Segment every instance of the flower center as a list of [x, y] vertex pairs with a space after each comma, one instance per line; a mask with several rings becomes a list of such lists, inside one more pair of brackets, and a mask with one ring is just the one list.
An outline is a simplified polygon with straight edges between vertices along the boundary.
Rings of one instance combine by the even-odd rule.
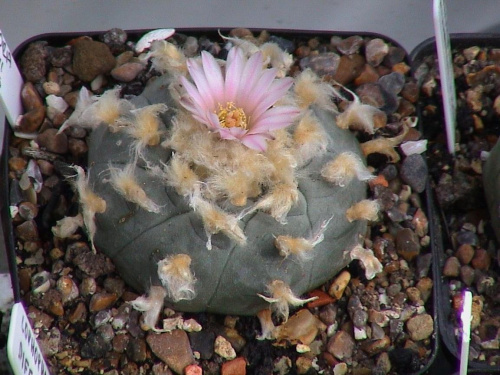
[[221, 126], [227, 128], [239, 127], [245, 129], [247, 128], [247, 118], [245, 113], [242, 108], [238, 108], [232, 102], [228, 102], [224, 108], [220, 103], [219, 106], [219, 110], [217, 114], [219, 121]]

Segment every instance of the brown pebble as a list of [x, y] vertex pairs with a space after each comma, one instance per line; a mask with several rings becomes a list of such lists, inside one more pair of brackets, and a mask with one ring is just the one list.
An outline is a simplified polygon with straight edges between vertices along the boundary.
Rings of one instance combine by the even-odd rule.
[[419, 290], [422, 298], [425, 303], [431, 295], [432, 293], [433, 285], [433, 281], [431, 278], [427, 277], [423, 277], [417, 282], [416, 286]]
[[57, 134], [57, 129], [49, 128], [42, 133], [37, 136], [36, 141], [42, 149], [46, 149], [47, 151], [52, 152], [59, 154], [65, 154], [68, 150], [68, 141], [67, 136], [63, 133]]
[[89, 308], [90, 312], [95, 312], [103, 310], [109, 308], [117, 301], [118, 297], [114, 293], [110, 293], [100, 292], [102, 293], [97, 293], [93, 295], [90, 301]]
[[79, 158], [83, 157], [88, 152], [88, 148], [87, 143], [83, 140], [81, 139], [69, 138], [68, 143], [68, 147], [69, 151], [74, 157]]
[[85, 303], [81, 302], [79, 302], [72, 312], [70, 314], [68, 318], [69, 322], [73, 324], [74, 324], [78, 322], [85, 322], [87, 318], [87, 311]]
[[379, 38], [376, 38], [371, 40], [366, 44], [365, 51], [366, 58], [368, 63], [374, 67], [380, 65], [385, 57], [389, 51], [389, 47], [385, 41]]
[[27, 165], [27, 163], [26, 159], [19, 157], [12, 157], [8, 159], [9, 170], [11, 171], [19, 173], [24, 171]]
[[377, 82], [379, 78], [379, 76], [377, 72], [371, 65], [367, 64], [366, 63], [357, 78], [355, 78], [354, 83], [357, 86], [359, 86], [366, 83], [370, 83]]
[[447, 277], [458, 277], [460, 273], [460, 263], [457, 257], [449, 257], [445, 262], [443, 269], [443, 275]]
[[18, 131], [28, 133], [33, 133], [37, 131], [40, 127], [45, 119], [46, 111], [45, 107], [38, 107], [28, 111], [22, 115], [19, 124], [16, 128]]
[[139, 73], [144, 70], [144, 64], [137, 62], [128, 62], [115, 68], [111, 72], [112, 77], [118, 81], [123, 82], [129, 82], [135, 79]]
[[397, 252], [400, 256], [402, 256], [405, 260], [410, 261], [414, 259], [420, 252], [420, 246], [418, 238], [416, 234], [412, 230], [408, 228], [404, 228], [397, 232], [395, 241]]
[[422, 297], [420, 291], [417, 287], [411, 287], [406, 289], [406, 293], [408, 297], [409, 300], [414, 303], [418, 303], [423, 302], [422, 299]]
[[49, 42], [41, 40], [36, 42], [30, 43], [24, 53], [22, 54], [20, 63], [21, 67], [21, 70], [25, 77], [27, 81], [36, 82], [40, 81], [45, 77], [46, 73], [46, 69], [48, 53], [46, 48]]
[[116, 334], [113, 338], [112, 342], [113, 346], [113, 350], [116, 352], [121, 353], [125, 352], [125, 351], [130, 340], [130, 336], [127, 334]]
[[365, 60], [363, 56], [356, 54], [351, 55], [344, 55], [340, 57], [339, 63], [335, 73], [333, 76], [333, 80], [343, 85], [351, 83], [354, 79], [358, 77], [365, 65]]
[[369, 356], [374, 355], [379, 353], [388, 349], [391, 344], [391, 340], [388, 336], [384, 336], [382, 339], [365, 341], [361, 346], [362, 350], [366, 352]]
[[194, 363], [194, 359], [189, 339], [186, 332], [179, 330], [175, 330], [169, 333], [163, 333], [159, 334], [153, 333], [148, 334], [146, 340], [150, 348], [155, 355], [164, 362], [177, 374], [182, 374], [185, 367]]
[[342, 297], [346, 288], [349, 283], [351, 276], [349, 272], [344, 270], [337, 276], [329, 288], [328, 293], [331, 296], [338, 300]]
[[22, 86], [21, 93], [21, 100], [25, 111], [30, 111], [34, 109], [44, 107], [44, 104], [42, 99], [32, 82], [27, 82]]
[[463, 244], [461, 245], [460, 245], [455, 254], [456, 257], [460, 260], [461, 264], [466, 265], [470, 263], [474, 256], [475, 251], [471, 244]]
[[357, 35], [353, 35], [342, 40], [337, 45], [337, 50], [343, 54], [346, 55], [352, 55], [357, 53], [362, 45], [364, 44], [364, 41], [362, 37]]
[[226, 362], [222, 364], [221, 373], [221, 375], [245, 375], [246, 373], [246, 361], [244, 357], [238, 357], [233, 360]]
[[475, 271], [472, 267], [468, 265], [465, 265], [460, 268], [460, 278], [467, 286], [471, 286], [475, 280], [475, 276], [476, 272]]
[[79, 38], [73, 46], [74, 51], [73, 58], [73, 73], [85, 82], [90, 82], [99, 75], [109, 73], [116, 65], [115, 59], [107, 45], [98, 41], [94, 41], [89, 38]]
[[328, 352], [338, 359], [342, 360], [347, 358], [351, 358], [354, 350], [355, 344], [353, 337], [346, 332], [340, 329], [335, 335], [330, 338], [328, 342], [327, 347]]
[[54, 318], [38, 309], [34, 306], [29, 304], [28, 309], [28, 314], [27, 314], [30, 321], [34, 327], [41, 327], [47, 329], [51, 327], [52, 323], [54, 320]]
[[54, 167], [52, 163], [48, 161], [40, 159], [41, 160], [37, 160], [37, 163], [41, 173], [45, 176], [49, 176], [53, 175], [54, 171]]
[[[203, 373], [203, 369], [199, 366], [195, 364], [190, 364], [192, 365], [188, 365], [184, 370], [184, 375], [202, 375]], [[223, 369], [221, 374], [224, 374]], [[224, 363], [222, 367], [225, 367], [223, 366], [227, 363]]]
[[412, 81], [408, 81], [410, 82], [406, 82], [401, 91], [400, 94], [403, 98], [407, 100], [411, 103], [416, 103], [419, 97], [419, 89], [417, 83]]
[[408, 73], [410, 71], [411, 67], [407, 64], [405, 62], [401, 62], [396, 64], [392, 67], [392, 71], [395, 72], [400, 73], [404, 75]]
[[485, 271], [489, 269], [491, 264], [491, 258], [487, 251], [485, 249], [479, 248], [480, 249], [476, 249], [474, 256], [471, 262], [472, 267], [477, 270], [483, 270]]
[[23, 202], [18, 205], [19, 215], [25, 220], [31, 220], [37, 217], [38, 213], [38, 207], [34, 204], [30, 202]]
[[29, 220], [19, 225], [15, 228], [15, 233], [18, 238], [24, 241], [35, 241], [39, 239], [39, 235], [37, 226], [34, 220]]
[[145, 340], [142, 338], [131, 338], [128, 343], [126, 350], [127, 357], [131, 360], [135, 362], [144, 362], [147, 358], [147, 348]]
[[18, 270], [19, 288], [20, 286], [21, 291], [25, 293], [25, 294], [28, 293], [31, 288], [31, 278], [33, 274], [33, 269], [29, 267], [30, 268], [22, 268]]
[[430, 315], [426, 314], [421, 314], [423, 315], [418, 315], [408, 320], [406, 324], [411, 339], [415, 341], [420, 341], [426, 339], [431, 336], [434, 330], [434, 324], [433, 319]]

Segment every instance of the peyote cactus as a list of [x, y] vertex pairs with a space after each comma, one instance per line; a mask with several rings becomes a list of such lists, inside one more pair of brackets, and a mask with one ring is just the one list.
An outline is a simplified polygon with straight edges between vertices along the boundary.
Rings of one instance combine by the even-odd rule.
[[[361, 246], [368, 220], [377, 218], [377, 204], [366, 200], [366, 181], [372, 177], [364, 164], [364, 157], [357, 140], [348, 127], [360, 127], [373, 133], [373, 109], [356, 101], [339, 116], [331, 98], [339, 93], [308, 70], [293, 78], [287, 76], [289, 56], [270, 43], [260, 46], [245, 44], [231, 48], [226, 61], [218, 61], [206, 51], [198, 58], [186, 59], [180, 50], [166, 41], [155, 41], [147, 57], [162, 75], [151, 80], [142, 95], [129, 100], [119, 98], [119, 88], [92, 99], [82, 90], [79, 104], [66, 125], [90, 124], [94, 129], [91, 135], [87, 176], [80, 170], [75, 184], [82, 201], [83, 218], [94, 248], [109, 256], [126, 282], [138, 290], [148, 292], [154, 285], [163, 287], [164, 292], [154, 292], [177, 310], [249, 315], [271, 306], [287, 319], [288, 304], [297, 305], [308, 301], [296, 297], [327, 281], [351, 261], [350, 250]], [[372, 255], [370, 277], [379, 271], [379, 263]], [[357, 252], [359, 259], [371, 251]]]

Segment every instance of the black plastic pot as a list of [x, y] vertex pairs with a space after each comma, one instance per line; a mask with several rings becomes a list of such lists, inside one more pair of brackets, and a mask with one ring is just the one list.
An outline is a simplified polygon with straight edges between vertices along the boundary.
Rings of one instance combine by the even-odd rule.
[[[437, 314], [440, 336], [446, 350], [450, 353], [458, 367], [460, 356], [460, 339], [454, 334], [458, 328], [451, 318], [455, 312], [451, 304], [449, 283], [442, 273], [443, 267], [447, 258], [445, 250], [452, 247], [448, 229], [444, 214], [437, 206], [436, 199], [433, 195], [431, 189], [428, 189], [428, 199], [429, 219], [434, 267], [434, 290], [437, 301]], [[452, 51], [456, 49], [462, 49], [474, 46], [500, 48], [500, 35], [490, 34], [451, 34], [450, 38]], [[434, 38], [429, 38], [421, 43], [411, 52], [410, 57], [413, 72], [423, 63], [426, 58], [436, 58], [436, 46]], [[491, 374], [500, 373], [500, 365], [493, 366], [481, 361], [469, 361], [468, 374]], [[425, 136], [425, 123], [421, 123], [421, 127]], [[442, 122], [444, 127], [444, 118]]]
[[[1, 220], [5, 236], [5, 248], [10, 261], [11, 271], [15, 293], [16, 302], [21, 300], [17, 272], [15, 246], [13, 226], [9, 211], [8, 160], [9, 147], [8, 142], [12, 131], [6, 119], [6, 126], [3, 143], [4, 145], [1, 157], [0, 174], [0, 203]], [[438, 314], [438, 307], [441, 300], [435, 291], [438, 284], [436, 277], [440, 270], [436, 266], [437, 262], [433, 262], [432, 276], [434, 280], [434, 287], [430, 313], [433, 317], [434, 323], [434, 332], [432, 336], [432, 350], [427, 365], [417, 374], [439, 374], [447, 371], [448, 367], [443, 362], [444, 357], [440, 349], [439, 328], [440, 320]], [[365, 37], [377, 37], [389, 42], [395, 46], [400, 46], [397, 42], [382, 35], [364, 32], [360, 33], [350, 32], [326, 32], [267, 30], [274, 35], [289, 38], [309, 38], [314, 35], [329, 37], [333, 35], [343, 37], [358, 35]], [[14, 53], [17, 62], [29, 43], [40, 40], [48, 41], [52, 45], [63, 45], [73, 38], [83, 35], [95, 36], [103, 34], [101, 32], [85, 33], [47, 34], [34, 37], [24, 42]], [[428, 187], [422, 195], [422, 199], [428, 203], [427, 215], [431, 224], [432, 231], [435, 213], [432, 207], [432, 198]], [[197, 34], [202, 32], [209, 35], [216, 35], [218, 30], [212, 30], [208, 32], [204, 29], [177, 29], [177, 33]], [[135, 30], [126, 32], [131, 39], [138, 37], [149, 30]], [[435, 242], [435, 234], [430, 234]], [[226, 30], [221, 30], [223, 34], [227, 34]], [[407, 63], [412, 60], [407, 58]]]

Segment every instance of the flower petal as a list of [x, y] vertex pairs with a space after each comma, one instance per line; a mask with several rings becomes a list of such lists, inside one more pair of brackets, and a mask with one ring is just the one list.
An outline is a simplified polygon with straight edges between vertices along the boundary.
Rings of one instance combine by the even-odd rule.
[[210, 109], [206, 104], [197, 88], [183, 76], [181, 76], [181, 82], [188, 94], [191, 98], [193, 104], [198, 107], [203, 111], [207, 111]]
[[[248, 99], [249, 94], [250, 94], [255, 86], [257, 86], [263, 73], [262, 70], [262, 53], [258, 52], [251, 56], [245, 64], [242, 75], [240, 80], [239, 89], [236, 97], [235, 98], [235, 102], [240, 103], [245, 103]], [[245, 106], [238, 104], [240, 107], [240, 105], [246, 110]]]
[[225, 80], [225, 95], [224, 102], [235, 102], [239, 87], [241, 78], [243, 74], [243, 70], [245, 66], [245, 58], [241, 49], [235, 47], [230, 50], [227, 58], [227, 62]]
[[293, 122], [295, 118], [300, 112], [299, 108], [292, 106], [278, 106], [270, 109], [263, 114], [257, 122], [254, 122], [252, 128], [248, 132], [249, 135], [264, 133], [283, 128], [289, 126]]
[[265, 69], [262, 73], [258, 80], [248, 92], [244, 100], [244, 105], [241, 105], [240, 102], [238, 104], [243, 107], [247, 114], [253, 117], [253, 112], [258, 105], [261, 100], [267, 95], [267, 92], [274, 80], [277, 72], [276, 69]]
[[202, 64], [205, 76], [208, 82], [208, 86], [215, 101], [215, 105], [218, 103], [222, 103], [224, 99], [224, 79], [222, 75], [221, 69], [218, 63], [212, 55], [208, 52], [202, 51], [201, 55], [202, 59]]
[[194, 59], [188, 59], [187, 64], [189, 72], [195, 84], [205, 108], [208, 110], [214, 110], [216, 105], [214, 97], [212, 93], [211, 88], [208, 81], [203, 69], [199, 62]]
[[293, 79], [289, 77], [284, 78], [273, 81], [269, 88], [266, 92], [266, 96], [262, 98], [254, 109], [253, 108], [252, 114], [254, 121], [258, 121], [260, 116], [286, 94], [286, 93], [293, 84]]
[[241, 139], [242, 143], [249, 148], [254, 150], [264, 152], [267, 148], [267, 141], [266, 137], [260, 134], [255, 134], [253, 135], [247, 135]]
[[218, 130], [220, 135], [221, 135], [221, 138], [226, 139], [240, 139], [244, 137], [247, 132], [245, 129], [240, 128], [236, 127], [230, 128], [224, 128], [220, 127]]

